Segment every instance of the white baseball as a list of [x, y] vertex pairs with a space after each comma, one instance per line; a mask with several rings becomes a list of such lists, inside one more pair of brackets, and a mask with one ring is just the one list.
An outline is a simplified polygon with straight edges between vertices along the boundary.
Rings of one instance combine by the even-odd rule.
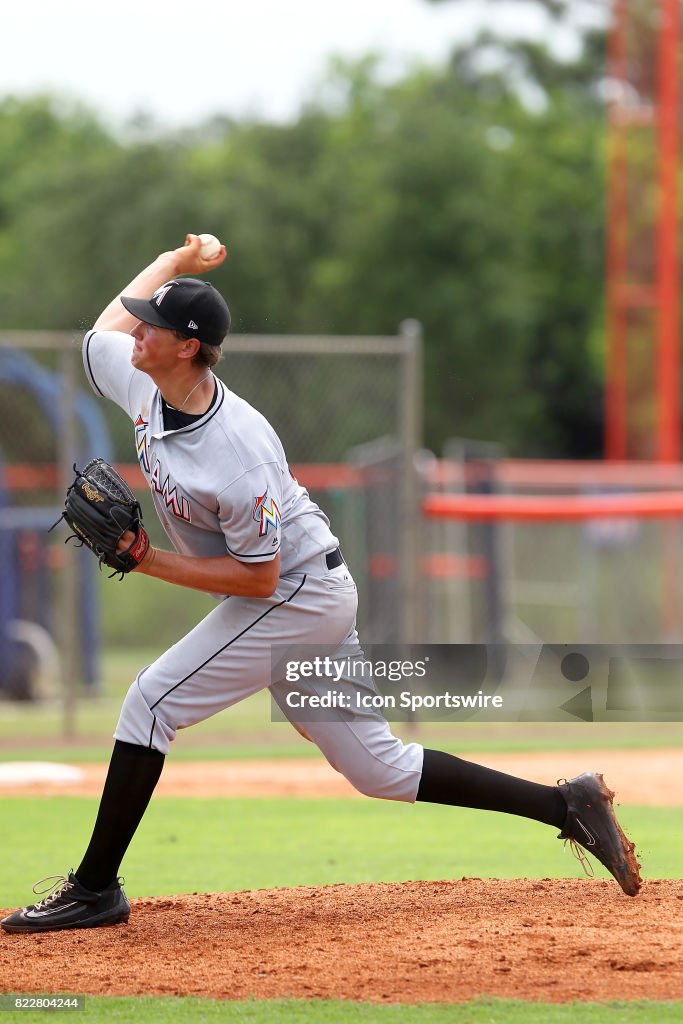
[[200, 254], [203, 259], [212, 259], [219, 254], [221, 246], [220, 240], [213, 235], [208, 233], [203, 233], [198, 236], [201, 242]]

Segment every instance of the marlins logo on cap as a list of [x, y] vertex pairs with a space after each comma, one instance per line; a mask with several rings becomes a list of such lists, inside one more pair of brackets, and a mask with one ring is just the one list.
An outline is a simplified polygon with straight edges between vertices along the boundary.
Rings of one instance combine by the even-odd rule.
[[166, 295], [174, 285], [176, 282], [170, 282], [170, 283], [163, 285], [152, 295], [152, 300], [158, 308]]

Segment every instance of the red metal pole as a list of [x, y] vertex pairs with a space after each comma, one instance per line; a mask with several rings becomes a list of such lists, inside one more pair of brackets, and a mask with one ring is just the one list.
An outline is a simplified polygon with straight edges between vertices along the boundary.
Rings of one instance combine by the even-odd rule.
[[656, 455], [658, 462], [677, 461], [680, 456], [680, 383], [678, 268], [678, 112], [679, 96], [678, 73], [678, 55], [680, 24], [679, 0], [660, 0], [658, 114], [659, 168], [659, 201], [657, 235], [657, 353], [656, 372], [658, 409]]
[[609, 139], [606, 238], [606, 317], [607, 343], [605, 385], [605, 425], [604, 454], [607, 459], [620, 461], [627, 458], [627, 315], [625, 299], [627, 264], [627, 176], [626, 144], [623, 93], [627, 83], [626, 0], [613, 0], [611, 26], [608, 41], [608, 60], [609, 78], [617, 92], [609, 107]]
[[[659, 0], [658, 72], [658, 113], [659, 199], [657, 233], [657, 349], [656, 376], [657, 398], [657, 433], [656, 456], [659, 462], [677, 462], [680, 455], [680, 372], [678, 270], [678, 106], [679, 102], [678, 57], [680, 27], [679, 0]], [[661, 634], [665, 641], [678, 640], [680, 628], [680, 561], [679, 552], [680, 532], [675, 523], [669, 522], [663, 524], [661, 547], [663, 566], [661, 608]]]

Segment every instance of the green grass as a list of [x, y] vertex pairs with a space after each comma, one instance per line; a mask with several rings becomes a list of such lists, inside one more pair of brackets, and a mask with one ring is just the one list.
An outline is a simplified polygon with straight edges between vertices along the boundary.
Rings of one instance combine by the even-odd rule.
[[[147, 1024], [165, 1024], [178, 1021], [217, 1022], [224, 1024], [577, 1024], [680, 1024], [683, 1020], [683, 1003], [638, 1001], [632, 1002], [544, 1004], [486, 998], [459, 1004], [386, 1005], [334, 1000], [221, 1001], [200, 999], [86, 997], [84, 1019], [90, 1024], [142, 1020]], [[2, 1018], [6, 1024], [16, 1024], [27, 1019], [27, 1012], [7, 1011]], [[69, 1019], [78, 1021], [82, 1018], [77, 1013]]]
[[[103, 674], [98, 694], [78, 700], [75, 738], [65, 741], [63, 708], [58, 700], [35, 705], [0, 703], [0, 760], [100, 761], [108, 757], [122, 700], [137, 671], [160, 654], [160, 648], [106, 650], [103, 656]], [[683, 736], [683, 723], [671, 722], [649, 723], [576, 723], [530, 723], [422, 722], [415, 728], [399, 722], [393, 727], [399, 736], [452, 752], [518, 752], [565, 749], [649, 749], [680, 746]], [[318, 756], [316, 749], [304, 740], [286, 723], [271, 721], [271, 703], [268, 691], [262, 691], [208, 720], [180, 733], [174, 746], [174, 757], [184, 759], [208, 759]]]
[[[146, 648], [137, 650], [126, 649], [105, 651], [102, 680], [97, 695], [83, 696], [78, 702], [75, 738], [63, 739], [63, 711], [57, 698], [34, 706], [0, 701], [0, 760], [46, 760], [103, 761], [109, 754], [123, 696], [140, 668], [155, 659], [160, 649]], [[638, 723], [607, 722], [577, 723], [492, 722], [423, 722], [415, 729], [404, 723], [394, 724], [396, 734], [453, 753], [542, 751], [546, 750], [653, 749], [680, 745], [683, 728], [678, 722]], [[318, 757], [317, 751], [287, 723], [271, 721], [270, 695], [264, 690], [204, 722], [179, 733], [174, 746], [174, 758], [187, 759]]]
[[[598, 737], [582, 736], [571, 742], [565, 735], [556, 739], [546, 733], [535, 735], [523, 732], [515, 739], [514, 732], [496, 733], [494, 726], [488, 727], [487, 733], [468, 733], [467, 726], [459, 726], [447, 735], [424, 730], [409, 734], [399, 727], [394, 731], [406, 741], [416, 741], [426, 746], [466, 757], [475, 754], [557, 751], [558, 773], [562, 774], [561, 751], [568, 750], [653, 749], [675, 746], [674, 740], [642, 736], [640, 741], [627, 742], [622, 736]], [[237, 731], [227, 732], [224, 737], [200, 726], [179, 734], [173, 746], [171, 756], [174, 761], [242, 760], [307, 758], [320, 759], [322, 755], [316, 746], [305, 741], [288, 725], [267, 722], [263, 735], [249, 739], [249, 733], [242, 739]], [[109, 731], [101, 739], [88, 736], [75, 742], [59, 741], [53, 738], [39, 739], [14, 730], [13, 737], [21, 736], [21, 744], [4, 742], [0, 755], [0, 761], [48, 761], [70, 763], [98, 763], [108, 761], [113, 745], [113, 731], [117, 718], [116, 714], [111, 717]], [[587, 770], [600, 767], [592, 763], [586, 765]]]
[[[581, 867], [548, 827], [533, 821], [467, 809], [418, 804], [413, 806], [370, 800], [220, 799], [163, 799], [152, 802], [121, 868], [129, 896], [241, 890], [285, 886], [472, 877], [582, 877]], [[16, 798], [0, 800], [0, 816], [3, 823], [3, 870], [0, 903], [5, 909], [25, 902], [36, 879], [78, 865], [92, 828], [98, 801], [82, 798]], [[680, 877], [683, 824], [679, 809], [624, 807], [619, 813], [625, 829], [636, 840], [647, 877]], [[610, 877], [596, 863], [596, 877]]]
[[[462, 877], [580, 876], [580, 868], [554, 838], [554, 832], [534, 822], [464, 809], [420, 805], [408, 806], [372, 800], [200, 800], [171, 798], [153, 801], [123, 865], [129, 896], [355, 882]], [[462, 1004], [383, 1005], [329, 1000], [220, 1001], [185, 998], [87, 998], [85, 1011], [89, 1024], [143, 1020], [147, 1024], [181, 1021], [269, 1024], [492, 1024], [666, 1024], [683, 1024], [683, 1003], [539, 1004], [485, 998]], [[89, 837], [97, 802], [86, 798], [32, 799], [15, 797], [0, 800], [3, 829], [3, 875], [0, 905], [13, 908], [29, 898], [31, 884], [44, 874], [76, 865]], [[640, 842], [647, 875], [651, 877], [679, 877], [683, 827], [678, 809], [625, 807], [620, 812], [625, 828]], [[2, 1022], [25, 1021], [28, 1012], [4, 1011]]]
[[[241, 743], [226, 739], [224, 743], [219, 745], [214, 736], [210, 745], [198, 742], [185, 744], [176, 741], [172, 754], [173, 761], [205, 761], [274, 759], [309, 758], [314, 759], [322, 756], [317, 748], [295, 737], [288, 743], [267, 743], [263, 742]], [[39, 744], [34, 738], [29, 745], [5, 749], [0, 754], [0, 762], [14, 761], [45, 761], [74, 764], [100, 763], [108, 760], [114, 741], [111, 736], [93, 745], [91, 740], [83, 743]]]
[[[105, 572], [98, 576], [102, 638], [106, 647], [124, 651], [133, 643], [136, 647], [146, 643], [149, 637], [153, 637], [162, 650], [170, 646], [196, 625], [198, 621], [216, 606], [217, 602], [207, 595], [197, 591], [190, 592], [177, 587], [159, 585], [159, 581], [136, 573], [120, 583], [108, 579]], [[168, 543], [160, 532], [157, 542], [168, 549]]]

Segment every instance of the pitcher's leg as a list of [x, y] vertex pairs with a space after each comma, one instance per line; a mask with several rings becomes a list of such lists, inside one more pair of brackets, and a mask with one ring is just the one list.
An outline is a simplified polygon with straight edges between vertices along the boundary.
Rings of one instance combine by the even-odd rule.
[[[612, 805], [614, 794], [605, 784], [602, 775], [590, 772], [556, 786], [543, 785], [508, 775], [436, 750], [424, 749], [415, 744], [404, 744], [392, 734], [388, 724], [378, 712], [351, 713], [348, 701], [318, 709], [315, 714], [294, 710], [288, 698], [290, 687], [272, 687], [273, 695], [291, 723], [318, 745], [331, 764], [348, 778], [356, 788], [367, 795], [399, 800], [432, 802], [514, 814], [537, 820], [561, 830], [558, 838], [571, 842], [575, 851], [581, 846], [599, 860], [615, 878], [628, 896], [635, 896], [640, 891], [641, 881], [633, 844], [625, 836], [614, 814]], [[367, 678], [362, 683], [346, 680], [340, 685], [323, 678], [297, 683], [298, 688], [319, 699], [326, 694], [346, 695], [372, 690]], [[579, 857], [585, 867], [585, 857], [579, 849]]]
[[[362, 653], [355, 632], [345, 642], [343, 653], [326, 675], [303, 677], [296, 684], [298, 708], [292, 705], [292, 687], [283, 683], [271, 688], [271, 692], [289, 720], [313, 739], [333, 766], [348, 778], [357, 789], [368, 795], [400, 800], [432, 802], [506, 812], [532, 818], [562, 828], [567, 814], [566, 803], [558, 787], [546, 786], [513, 777], [439, 751], [427, 750], [415, 743], [404, 743], [394, 735], [380, 708], [373, 701], [379, 696], [371, 675], [372, 666]], [[333, 707], [324, 707], [324, 698], [334, 696]]]
[[[275, 640], [299, 642], [315, 630], [316, 638], [336, 646], [350, 628], [354, 612], [353, 602], [342, 603], [327, 596], [321, 581], [311, 581], [306, 588], [306, 577], [282, 580], [271, 600], [229, 599], [218, 606], [186, 636], [139, 675], [126, 698], [116, 732], [116, 741], [92, 838], [76, 876], [87, 889], [102, 890], [116, 875], [121, 861], [148, 804], [162, 770], [165, 754], [177, 730], [206, 718], [268, 685], [271, 679], [271, 646]], [[323, 609], [324, 624], [317, 623]]]
[[[277, 683], [271, 687], [271, 694], [283, 713], [295, 728], [318, 746], [330, 764], [348, 779], [356, 789], [368, 796], [410, 802], [416, 799], [422, 771], [423, 749], [420, 744], [403, 742], [393, 734], [386, 719], [374, 709], [356, 708], [319, 708], [309, 712], [290, 706], [292, 685], [287, 683]], [[297, 691], [308, 697], [323, 698], [331, 689], [348, 694], [356, 691], [370, 694], [376, 692], [368, 680], [350, 685], [334, 683], [324, 679], [308, 678], [297, 683]]]
[[78, 881], [89, 890], [101, 891], [113, 882], [117, 875], [120, 864], [147, 807], [163, 769], [165, 755], [156, 750], [116, 740], [112, 754], [96, 820], [90, 842], [76, 874]]
[[509, 775], [437, 750], [425, 749], [423, 771], [417, 795], [419, 801], [498, 811], [534, 819], [561, 829], [565, 821], [567, 813], [567, 804], [558, 787], [539, 784]]
[[268, 686], [271, 681], [271, 646], [280, 636], [283, 643], [291, 632], [307, 628], [309, 595], [305, 577], [282, 581], [271, 599], [229, 598], [218, 605], [191, 631], [140, 673], [128, 691], [115, 732], [116, 739], [158, 750], [167, 753], [178, 729], [188, 727], [210, 717]]
[[[189, 634], [139, 675], [124, 702], [98, 814], [88, 848], [76, 873], [64, 878], [61, 888], [41, 903], [25, 911], [36, 918], [25, 917], [23, 909], [1, 923], [9, 931], [32, 931], [91, 926], [127, 920], [130, 907], [116, 877], [122, 859], [146, 809], [164, 765], [165, 754], [177, 728], [193, 724], [270, 683], [270, 640], [308, 629], [308, 617], [317, 605], [303, 593], [304, 577], [282, 581], [272, 600], [231, 599], [222, 603]], [[329, 629], [333, 618], [326, 616]]]
[[[341, 773], [361, 792], [369, 796], [408, 801], [431, 802], [518, 814], [562, 828], [567, 814], [566, 803], [558, 787], [541, 785], [511, 776], [439, 751], [427, 749], [416, 743], [404, 743], [394, 735], [389, 724], [379, 710], [351, 711], [346, 708], [324, 708], [308, 714], [289, 708], [284, 687], [272, 687], [271, 692], [290, 721], [316, 743], [332, 766]], [[306, 683], [305, 692], [320, 697], [330, 690], [330, 682], [310, 679]], [[370, 691], [367, 680], [361, 689]]]

